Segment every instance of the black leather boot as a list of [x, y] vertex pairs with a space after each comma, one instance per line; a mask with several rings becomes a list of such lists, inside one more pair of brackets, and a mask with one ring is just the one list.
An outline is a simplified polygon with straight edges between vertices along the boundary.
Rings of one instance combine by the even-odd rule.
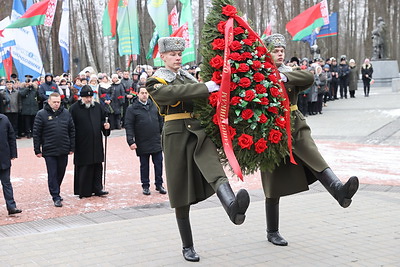
[[177, 218], [177, 222], [182, 242], [183, 248], [182, 250], [183, 256], [187, 261], [198, 262], [200, 259], [198, 255], [194, 249], [190, 222], [189, 218], [187, 218], [181, 219]]
[[359, 179], [355, 176], [350, 177], [348, 181], [343, 185], [342, 183], [329, 167], [320, 173], [317, 173], [316, 177], [327, 190], [338, 202], [343, 208], [347, 208], [351, 204], [353, 195], [357, 192], [359, 185]]
[[244, 189], [239, 190], [236, 196], [234, 194], [231, 188], [229, 183], [223, 183], [218, 187], [217, 191], [217, 195], [220, 200], [230, 219], [234, 224], [239, 225], [243, 223], [245, 219], [245, 213], [248, 207], [250, 202], [250, 198], [248, 192]]
[[265, 203], [266, 214], [267, 230], [267, 240], [275, 245], [282, 246], [287, 246], [288, 242], [281, 236], [278, 230], [279, 228], [279, 198], [266, 198]]

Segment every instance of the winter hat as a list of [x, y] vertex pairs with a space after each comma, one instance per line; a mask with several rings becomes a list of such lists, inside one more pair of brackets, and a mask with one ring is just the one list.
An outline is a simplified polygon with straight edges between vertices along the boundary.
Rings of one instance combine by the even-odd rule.
[[89, 81], [94, 80], [96, 80], [97, 82], [98, 78], [96, 74], [92, 74], [90, 77]]
[[118, 74], [112, 74], [111, 77], [111, 79], [115, 78], [119, 79], [119, 78]]
[[350, 64], [354, 63], [355, 65], [355, 60], [354, 59], [350, 59], [349, 64]]
[[80, 96], [82, 97], [93, 96], [94, 93], [92, 89], [89, 85], [84, 85], [81, 90], [80, 92]]
[[184, 51], [185, 49], [185, 39], [184, 39], [180, 37], [163, 37], [158, 40], [159, 50], [160, 53], [168, 52], [173, 51]]
[[276, 33], [268, 36], [263, 40], [265, 42], [266, 46], [270, 46], [271, 45], [274, 47], [281, 47], [286, 48], [286, 42], [285, 37], [281, 34]]
[[330, 69], [330, 66], [327, 64], [325, 64], [324, 67], [324, 69]]

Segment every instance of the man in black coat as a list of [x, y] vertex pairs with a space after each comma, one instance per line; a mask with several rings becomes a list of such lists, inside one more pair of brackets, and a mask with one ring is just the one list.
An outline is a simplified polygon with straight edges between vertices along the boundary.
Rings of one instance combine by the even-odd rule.
[[166, 191], [163, 186], [162, 169], [162, 164], [163, 160], [161, 142], [161, 135], [163, 124], [163, 118], [159, 115], [157, 107], [148, 97], [148, 93], [146, 87], [141, 87], [138, 96], [134, 99], [132, 104], [128, 107], [125, 119], [125, 125], [127, 142], [131, 150], [136, 150], [136, 154], [140, 159], [140, 172], [143, 191], [143, 195], [150, 195], [149, 164], [150, 154], [154, 165], [155, 175], [155, 181], [156, 191], [158, 191], [162, 194], [166, 194]]
[[48, 176], [48, 188], [56, 207], [62, 207], [62, 199], [60, 195], [60, 189], [65, 173], [68, 161], [68, 155], [72, 155], [75, 149], [75, 128], [70, 114], [61, 104], [61, 96], [57, 93], [53, 93], [49, 95], [48, 101], [44, 103], [44, 108], [39, 111], [35, 117], [33, 131], [34, 151], [36, 156], [40, 158], [44, 157], [46, 164]]
[[72, 116], [75, 126], [76, 133], [75, 138], [75, 145], [76, 143], [74, 158], [75, 171], [74, 172], [74, 194], [80, 197], [91, 197], [92, 195], [101, 196], [108, 194], [108, 191], [103, 191], [102, 178], [102, 164], [104, 157], [102, 133], [107, 136], [110, 134], [110, 124], [105, 121], [105, 113], [103, 108], [98, 103], [93, 100], [93, 91], [89, 85], [82, 86], [80, 94], [81, 99], [72, 105], [69, 110]]
[[3, 189], [3, 193], [9, 215], [20, 213], [23, 211], [17, 208], [13, 195], [13, 190], [10, 178], [11, 160], [17, 158], [17, 150], [15, 134], [12, 126], [10, 122], [6, 116], [0, 113], [0, 179]]

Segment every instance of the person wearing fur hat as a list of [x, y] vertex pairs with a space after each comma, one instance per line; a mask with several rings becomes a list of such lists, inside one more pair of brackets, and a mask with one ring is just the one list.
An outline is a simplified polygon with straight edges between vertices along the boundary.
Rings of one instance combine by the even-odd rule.
[[285, 53], [286, 41], [283, 35], [279, 34], [273, 34], [265, 39], [266, 46], [271, 50], [271, 55], [275, 62], [279, 71], [290, 101], [290, 105], [292, 124], [292, 133], [293, 141], [292, 145], [294, 158], [297, 164], [292, 164], [288, 158], [284, 159], [272, 172], [262, 171], [261, 176], [265, 197], [266, 216], [267, 228], [267, 240], [275, 245], [285, 246], [289, 243], [283, 238], [279, 232], [279, 203], [282, 196], [289, 195], [308, 190], [308, 185], [318, 180], [334, 198], [338, 201], [339, 205], [345, 208], [349, 206], [355, 193], [358, 190], [359, 182], [357, 177], [352, 176], [344, 185], [333, 172], [320, 153], [311, 135], [311, 129], [307, 124], [304, 117], [298, 109], [297, 104], [298, 94], [311, 86], [314, 82], [314, 76], [310, 71], [302, 70], [292, 71], [287, 69], [283, 64]]
[[81, 99], [74, 103], [69, 109], [75, 126], [75, 139], [74, 168], [74, 194], [79, 196], [79, 198], [95, 196], [103, 196], [109, 193], [103, 190], [102, 179], [103, 168], [102, 163], [104, 159], [104, 155], [102, 133], [107, 137], [110, 133], [110, 124], [105, 121], [106, 114], [103, 108], [96, 102], [93, 99], [94, 92], [88, 84], [81, 88], [80, 95]]
[[245, 219], [245, 214], [250, 201], [248, 192], [242, 188], [235, 196], [220, 162], [217, 150], [214, 144], [207, 135], [193, 111], [193, 99], [208, 99], [210, 92], [219, 91], [219, 86], [214, 82], [198, 83], [196, 79], [186, 71], [182, 70], [182, 52], [185, 48], [185, 39], [178, 37], [163, 37], [158, 41], [161, 58], [165, 64], [165, 68], [160, 68], [147, 80], [146, 87], [152, 98], [160, 109], [160, 113], [165, 115], [165, 121], [163, 133], [163, 143], [169, 200], [171, 207], [175, 209], [176, 218], [183, 247], [182, 251], [184, 258], [188, 261], [199, 261], [199, 257], [194, 248], [189, 214], [190, 206], [206, 199], [216, 192], [231, 221], [238, 225], [243, 223]]

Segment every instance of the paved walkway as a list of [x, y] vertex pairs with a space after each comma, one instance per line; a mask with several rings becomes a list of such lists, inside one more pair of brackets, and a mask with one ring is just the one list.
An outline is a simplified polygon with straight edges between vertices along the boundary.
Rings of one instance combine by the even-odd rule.
[[[399, 116], [400, 93], [391, 93], [389, 88], [375, 88], [369, 98], [360, 97], [328, 103], [323, 115], [311, 116], [307, 118], [321, 151], [336, 173], [344, 178], [351, 174], [358, 174], [363, 184], [348, 209], [342, 209], [318, 183], [313, 184], [310, 191], [283, 198], [281, 202], [281, 232], [289, 242], [289, 247], [276, 247], [265, 240], [265, 218], [263, 194], [258, 183], [242, 184], [234, 182], [235, 188], [244, 187], [249, 188], [252, 200], [245, 223], [239, 227], [231, 223], [215, 196], [193, 207], [191, 216], [195, 247], [201, 258], [199, 266], [400, 266], [400, 169], [397, 162], [400, 157], [398, 150], [400, 133]], [[91, 202], [75, 202], [77, 198], [66, 194], [67, 205], [60, 209], [46, 205], [37, 207], [37, 213], [42, 209], [56, 210], [71, 209], [75, 212], [68, 216], [57, 216], [44, 220], [21, 217], [9, 218], [0, 227], [0, 266], [185, 266], [191, 264], [183, 260], [180, 250], [181, 245], [173, 213], [166, 199], [154, 194], [148, 204], [122, 204], [115, 199], [119, 196], [118, 188], [111, 185], [112, 193], [109, 198], [97, 198]], [[97, 205], [106, 201], [118, 203], [119, 206], [88, 213], [83, 209], [74, 209], [75, 204], [84, 206]], [[31, 206], [28, 201], [20, 201], [25, 214], [29, 213]], [[115, 140], [122, 144], [122, 132], [114, 132]], [[28, 141], [21, 140], [18, 147], [30, 149]], [[136, 195], [140, 199], [140, 190], [130, 183]]]

